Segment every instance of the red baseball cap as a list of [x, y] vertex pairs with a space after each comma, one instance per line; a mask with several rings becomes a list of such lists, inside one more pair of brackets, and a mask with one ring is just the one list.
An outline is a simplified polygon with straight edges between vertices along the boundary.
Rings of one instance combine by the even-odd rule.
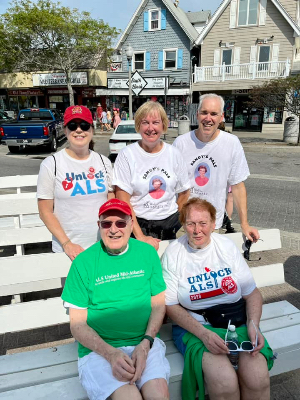
[[102, 205], [99, 210], [99, 217], [104, 213], [110, 210], [118, 210], [124, 213], [124, 214], [132, 216], [132, 212], [130, 206], [125, 202], [121, 200], [114, 198], [109, 200]]
[[75, 105], [76, 106], [71, 106], [66, 109], [64, 115], [64, 126], [66, 126], [71, 120], [76, 119], [80, 119], [85, 121], [91, 124], [92, 125], [93, 124], [93, 120], [91, 112], [87, 107]]

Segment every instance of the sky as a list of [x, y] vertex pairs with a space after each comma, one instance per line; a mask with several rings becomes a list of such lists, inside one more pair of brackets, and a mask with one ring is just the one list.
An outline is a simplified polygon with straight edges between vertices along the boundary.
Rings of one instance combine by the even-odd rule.
[[[125, 29], [135, 11], [140, 3], [140, 0], [64, 0], [60, 0], [60, 3], [71, 8], [77, 8], [81, 11], [87, 11], [91, 13], [94, 18], [100, 18], [102, 19], [111, 26], [123, 30]], [[196, 11], [207, 10], [211, 9], [212, 15], [222, 1], [220, 0], [212, 0], [208, 2], [204, 0], [179, 0], [179, 7], [186, 11]], [[10, 1], [6, 0], [0, 0], [0, 14], [4, 13], [8, 7]]]

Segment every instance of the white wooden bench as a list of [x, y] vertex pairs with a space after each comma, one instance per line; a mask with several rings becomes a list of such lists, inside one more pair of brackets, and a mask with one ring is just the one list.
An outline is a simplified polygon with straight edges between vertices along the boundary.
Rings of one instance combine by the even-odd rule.
[[[35, 226], [42, 226], [43, 224], [38, 215], [36, 196], [36, 188], [38, 175], [30, 175], [22, 176], [19, 175], [13, 176], [0, 177], [0, 230], [5, 229]], [[19, 202], [23, 201], [26, 202], [27, 207], [19, 208]], [[20, 214], [14, 214], [17, 209]], [[9, 211], [14, 210], [13, 214]], [[5, 207], [8, 204], [10, 208]]]
[[[67, 345], [11, 355], [0, 356], [0, 399], [13, 399], [18, 400], [27, 396], [32, 399], [42, 399], [64, 398], [68, 400], [87, 399], [86, 395], [79, 383], [77, 373], [77, 346], [73, 343]], [[1, 230], [0, 246], [16, 246], [17, 256], [0, 257], [0, 296], [16, 296], [20, 302], [22, 293], [33, 293], [42, 290], [57, 289], [63, 287], [63, 282], [69, 271], [70, 261], [66, 255], [49, 253], [24, 255], [24, 251], [18, 253], [17, 247], [30, 243], [38, 244], [47, 241], [51, 241], [51, 235], [45, 226], [33, 226], [24, 228]], [[273, 347], [279, 354], [279, 358], [271, 374], [279, 373], [300, 367], [300, 311], [285, 301], [265, 305], [262, 324], [262, 329]], [[8, 335], [26, 334], [45, 327], [68, 326], [69, 318], [59, 296], [49, 299], [15, 303], [0, 307], [0, 343]], [[161, 334], [167, 345], [167, 352], [171, 367], [170, 391], [172, 400], [180, 399], [180, 388], [183, 365], [183, 357], [176, 349], [171, 339], [171, 325], [162, 326]], [[253, 268], [252, 272], [259, 287], [280, 284], [284, 282], [283, 264], [275, 264]], [[274, 229], [259, 231], [263, 240], [251, 247], [251, 253], [259, 251], [277, 249], [281, 247], [279, 230]], [[20, 199], [16, 198], [13, 205], [2, 199], [2, 205], [6, 204], [7, 215], [21, 214], [25, 215], [33, 210], [33, 199]], [[241, 233], [229, 234], [243, 253], [243, 241]], [[161, 255], [168, 243], [162, 241], [159, 253]]]

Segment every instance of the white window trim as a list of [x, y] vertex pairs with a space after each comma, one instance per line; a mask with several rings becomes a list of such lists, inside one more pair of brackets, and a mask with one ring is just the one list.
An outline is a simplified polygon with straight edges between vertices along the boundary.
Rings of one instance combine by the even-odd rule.
[[258, 45], [257, 57], [257, 61], [259, 64], [260, 51], [261, 47], [268, 47], [270, 48], [269, 55], [269, 60], [265, 62], [270, 62], [272, 61], [272, 57], [273, 47], [271, 44], [260, 44], [262, 45]]
[[[161, 30], [161, 9], [159, 8], [155, 8], [153, 9], [149, 9], [148, 12], [148, 30], [150, 31], [154, 31]], [[154, 11], [158, 11], [158, 28], [152, 29], [151, 26], [151, 12], [153, 12]]]
[[[257, 11], [257, 16], [256, 23], [252, 24], [247, 23], [244, 25], [239, 25], [239, 12], [240, 0], [238, 0], [237, 14], [236, 25], [238, 27], [256, 26], [258, 26], [259, 18], [259, 10], [260, 0], [258, 0]], [[247, 13], [247, 22], [249, 18], [249, 4], [248, 2]], [[248, 0], [249, 3], [250, 0]]]
[[[163, 70], [177, 70], [177, 64], [178, 52], [178, 48], [170, 48], [168, 49], [163, 49]], [[169, 51], [174, 51], [176, 52], [175, 61], [175, 67], [167, 68], [165, 66], [166, 56], [166, 52]]]
[[[233, 48], [225, 47], [226, 48], [221, 48], [221, 52], [220, 56], [221, 60], [220, 61], [220, 65], [223, 66], [223, 52], [227, 50], [231, 50], [231, 62], [227, 65], [233, 65]], [[229, 71], [226, 71], [226, 66], [227, 66], [225, 63], [225, 73], [227, 74], [231, 74], [232, 66], [231, 68], [229, 67], [230, 68]]]
[[[134, 51], [132, 62], [132, 69], [134, 70], [141, 71], [145, 71], [146, 67], [145, 69], [146, 59], [146, 50], [141, 50], [143, 51]], [[143, 69], [136, 69], [135, 66], [135, 55], [138, 54], [144, 54], [144, 58]]]

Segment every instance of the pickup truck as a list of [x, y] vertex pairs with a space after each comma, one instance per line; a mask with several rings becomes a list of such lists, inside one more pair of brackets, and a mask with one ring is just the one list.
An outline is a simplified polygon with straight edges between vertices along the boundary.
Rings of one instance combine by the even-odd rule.
[[57, 140], [64, 138], [63, 123], [63, 118], [60, 113], [55, 110], [47, 109], [39, 109], [35, 108], [33, 109], [22, 109], [19, 113], [16, 121], [1, 124], [0, 131], [0, 136], [2, 140], [2, 143], [8, 145], [8, 148], [11, 153], [18, 153], [20, 149], [29, 146], [45, 145], [50, 151], [55, 152], [57, 149]]

